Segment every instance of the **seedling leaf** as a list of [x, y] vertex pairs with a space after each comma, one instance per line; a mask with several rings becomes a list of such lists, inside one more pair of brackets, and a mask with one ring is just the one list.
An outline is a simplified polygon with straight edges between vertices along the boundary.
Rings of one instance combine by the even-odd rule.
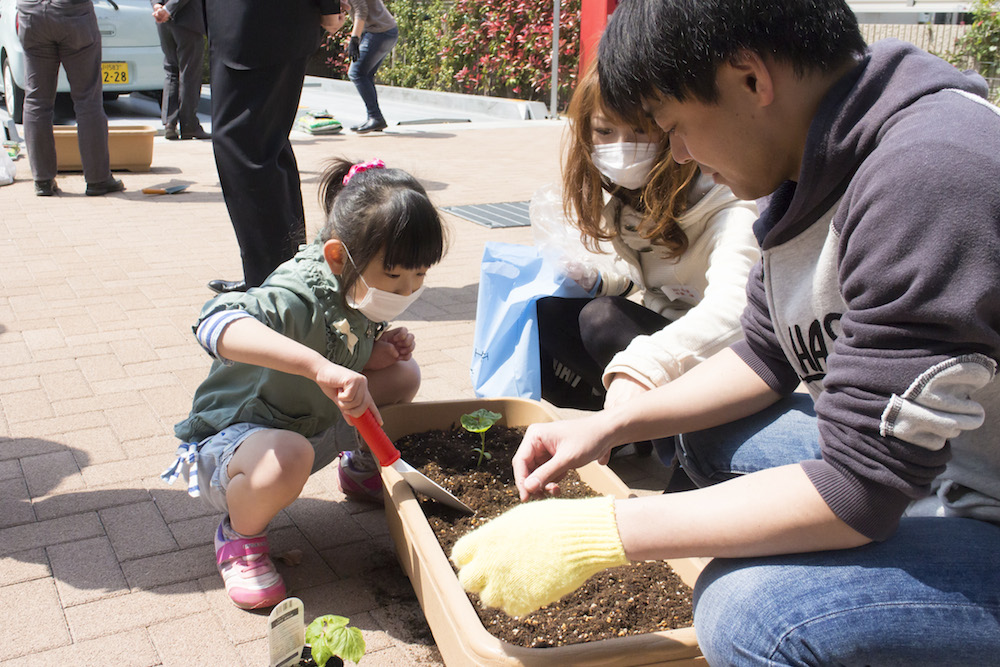
[[326, 615], [317, 618], [307, 627], [305, 637], [306, 643], [310, 644], [313, 659], [319, 667], [324, 667], [327, 661], [334, 656], [356, 663], [360, 661], [367, 649], [360, 629], [348, 627], [349, 619], [335, 615]]
[[482, 433], [486, 431], [502, 418], [501, 414], [483, 408], [461, 416], [461, 424], [467, 431], [475, 433]]
[[481, 446], [472, 450], [480, 454], [477, 463], [477, 468], [481, 465], [484, 457], [488, 460], [493, 456], [486, 450], [485, 435], [486, 431], [494, 425], [498, 420], [502, 418], [501, 414], [490, 411], [484, 408], [482, 408], [474, 412], [462, 415], [460, 420], [462, 425], [467, 431], [480, 434], [481, 442]]

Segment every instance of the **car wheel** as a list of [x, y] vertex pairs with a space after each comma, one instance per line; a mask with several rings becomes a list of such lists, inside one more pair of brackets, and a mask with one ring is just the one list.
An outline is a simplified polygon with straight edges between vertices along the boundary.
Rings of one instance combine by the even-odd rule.
[[9, 61], [3, 61], [3, 73], [5, 105], [8, 113], [15, 123], [23, 123], [24, 90], [18, 87], [14, 81]]

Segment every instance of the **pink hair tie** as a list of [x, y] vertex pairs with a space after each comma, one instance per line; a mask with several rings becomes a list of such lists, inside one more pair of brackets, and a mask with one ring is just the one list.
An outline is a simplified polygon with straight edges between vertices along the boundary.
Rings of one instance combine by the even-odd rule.
[[357, 174], [372, 169], [385, 168], [385, 163], [380, 159], [376, 159], [371, 161], [352, 165], [343, 179], [343, 185], [346, 186], [351, 179]]

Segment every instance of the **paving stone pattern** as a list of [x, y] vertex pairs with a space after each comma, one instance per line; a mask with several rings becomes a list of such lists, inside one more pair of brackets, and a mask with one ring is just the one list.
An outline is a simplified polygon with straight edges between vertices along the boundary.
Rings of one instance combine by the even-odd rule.
[[[168, 142], [158, 135], [150, 173], [118, 173], [128, 188], [124, 194], [87, 198], [81, 173], [59, 175], [61, 197], [35, 198], [26, 158], [17, 161], [18, 181], [0, 189], [0, 597], [6, 612], [0, 627], [0, 665], [259, 666], [267, 665], [266, 614], [241, 611], [229, 602], [214, 565], [213, 534], [220, 517], [186, 495], [182, 482], [167, 487], [157, 476], [171, 462], [176, 444], [172, 426], [187, 414], [193, 392], [211, 364], [191, 335], [191, 325], [209, 294], [207, 280], [240, 276], [239, 254], [220, 191], [210, 142]], [[396, 561], [381, 509], [347, 500], [339, 491], [332, 467], [312, 476], [300, 498], [276, 518], [270, 529], [273, 553], [302, 550], [299, 566], [280, 565], [291, 593], [303, 599], [308, 618], [328, 613], [347, 615], [366, 637], [368, 665], [439, 665], [442, 661], [408, 581]], [[360, 160], [379, 157], [418, 176], [438, 206], [527, 200], [537, 188], [557, 178], [562, 121], [534, 121], [514, 124], [396, 128], [379, 135], [313, 137], [293, 132], [311, 235], [322, 223], [315, 189], [325, 158], [341, 155]], [[472, 397], [469, 375], [480, 260], [485, 241], [531, 243], [530, 228], [488, 229], [447, 214], [451, 244], [445, 260], [429, 274], [426, 294], [399, 323], [415, 331], [424, 382], [417, 401]], [[653, 462], [626, 458], [617, 461], [625, 478], [654, 489], [658, 482]], [[141, 188], [165, 184], [191, 184], [181, 195], [149, 196]]]

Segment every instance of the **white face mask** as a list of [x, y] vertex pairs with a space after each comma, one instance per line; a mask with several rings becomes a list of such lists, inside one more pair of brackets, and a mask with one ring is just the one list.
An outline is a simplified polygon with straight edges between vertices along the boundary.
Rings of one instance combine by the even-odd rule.
[[407, 296], [400, 295], [370, 287], [359, 275], [359, 279], [367, 288], [367, 292], [360, 302], [355, 302], [349, 295], [346, 299], [347, 304], [352, 308], [358, 310], [370, 320], [374, 322], [390, 321], [396, 318], [418, 299], [426, 286], [422, 286]]
[[358, 310], [370, 320], [374, 322], [390, 321], [395, 319], [417, 300], [424, 289], [424, 285], [407, 296], [400, 295], [375, 288], [369, 286], [358, 269], [347, 247], [343, 245], [344, 250], [358, 274], [359, 281], [364, 284], [367, 290], [365, 295], [360, 302], [356, 302], [351, 295], [345, 295], [345, 299], [348, 306]]
[[598, 144], [594, 146], [591, 157], [596, 168], [613, 183], [623, 188], [636, 190], [643, 187], [648, 182], [650, 173], [657, 162], [657, 158], [660, 151], [659, 145], [652, 143], [619, 142], [608, 144]]

